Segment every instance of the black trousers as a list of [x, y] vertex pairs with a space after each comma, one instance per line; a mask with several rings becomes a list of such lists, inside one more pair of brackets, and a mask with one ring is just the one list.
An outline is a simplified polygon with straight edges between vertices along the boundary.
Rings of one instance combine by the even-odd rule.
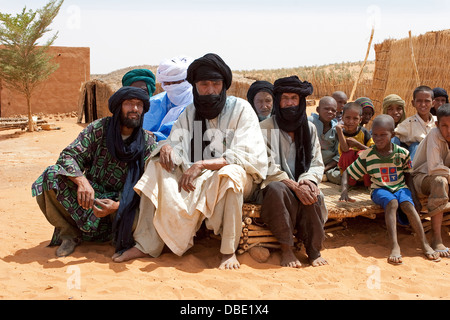
[[317, 202], [311, 205], [306, 205], [302, 204], [293, 191], [291, 191], [283, 182], [271, 182], [267, 187], [262, 190], [263, 196], [261, 211], [261, 217], [264, 223], [266, 223], [273, 234], [281, 244], [294, 245], [294, 230], [297, 230], [296, 237], [303, 242], [309, 259], [313, 260], [319, 257], [325, 235], [324, 230], [324, 224], [327, 219], [327, 211], [324, 202], [324, 198], [321, 193]]

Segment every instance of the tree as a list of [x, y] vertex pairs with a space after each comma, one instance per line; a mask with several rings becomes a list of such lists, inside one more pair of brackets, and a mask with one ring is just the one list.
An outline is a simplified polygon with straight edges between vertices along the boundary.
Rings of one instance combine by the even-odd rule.
[[38, 41], [45, 34], [50, 31], [49, 26], [57, 15], [64, 0], [52, 0], [42, 8], [35, 11], [23, 9], [22, 12], [14, 16], [0, 12], [0, 76], [8, 87], [24, 95], [27, 101], [28, 113], [28, 127], [29, 131], [34, 131], [31, 110], [31, 99], [33, 92], [40, 83], [48, 78], [59, 66], [59, 65], [51, 61], [52, 57], [47, 52], [49, 47], [53, 44], [57, 37], [58, 31], [48, 40], [42, 45], [38, 46]]

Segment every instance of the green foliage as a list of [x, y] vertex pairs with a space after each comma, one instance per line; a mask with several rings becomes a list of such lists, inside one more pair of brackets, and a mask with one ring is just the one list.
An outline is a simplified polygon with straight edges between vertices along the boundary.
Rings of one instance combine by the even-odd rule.
[[24, 95], [27, 99], [29, 107], [29, 115], [31, 116], [30, 104], [29, 101], [33, 91], [39, 83], [48, 78], [59, 66], [51, 61], [52, 57], [47, 52], [48, 47], [56, 40], [58, 34], [57, 32], [42, 45], [38, 45], [38, 40], [42, 38], [47, 32], [51, 31], [48, 27], [57, 15], [64, 0], [52, 0], [42, 8], [35, 11], [24, 9], [15, 16], [0, 12], [0, 77], [9, 87], [18, 91]]

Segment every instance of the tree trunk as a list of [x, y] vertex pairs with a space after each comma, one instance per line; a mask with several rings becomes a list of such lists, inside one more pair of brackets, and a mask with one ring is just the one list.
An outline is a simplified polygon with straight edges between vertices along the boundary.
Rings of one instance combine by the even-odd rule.
[[27, 95], [26, 97], [27, 101], [28, 113], [28, 130], [29, 132], [33, 132], [34, 130], [34, 123], [32, 118], [31, 105], [31, 99], [30, 95]]

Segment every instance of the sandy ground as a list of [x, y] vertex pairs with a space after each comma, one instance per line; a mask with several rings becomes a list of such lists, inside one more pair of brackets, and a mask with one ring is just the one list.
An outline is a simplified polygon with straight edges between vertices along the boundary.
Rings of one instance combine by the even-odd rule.
[[[450, 299], [449, 258], [437, 263], [427, 261], [422, 254], [413, 235], [405, 229], [399, 229], [399, 241], [404, 259], [403, 266], [394, 266], [385, 262], [388, 254], [386, 231], [383, 216], [373, 220], [362, 217], [348, 219], [348, 229], [327, 234], [322, 253], [330, 265], [316, 268], [309, 266], [303, 253], [297, 254], [306, 267], [299, 269], [280, 268], [280, 254], [274, 250], [266, 263], [258, 263], [247, 253], [237, 256], [241, 263], [241, 269], [222, 271], [217, 269], [220, 260], [218, 239], [204, 239], [199, 241], [181, 258], [166, 250], [159, 258], [144, 258], [121, 264], [112, 262], [113, 248], [108, 244], [82, 243], [70, 257], [56, 259], [55, 248], [47, 247], [54, 228], [46, 220], [31, 195], [30, 186], [46, 167], [55, 162], [61, 150], [75, 138], [84, 125], [76, 123], [76, 118], [67, 118], [55, 123], [62, 129], [29, 133], [20, 133], [16, 130], [0, 131], [0, 263], [0, 299], [55, 299], [59, 300], [116, 299], [173, 299], [205, 300], [334, 299]], [[445, 244], [450, 245], [449, 231], [445, 229], [444, 238]]]

